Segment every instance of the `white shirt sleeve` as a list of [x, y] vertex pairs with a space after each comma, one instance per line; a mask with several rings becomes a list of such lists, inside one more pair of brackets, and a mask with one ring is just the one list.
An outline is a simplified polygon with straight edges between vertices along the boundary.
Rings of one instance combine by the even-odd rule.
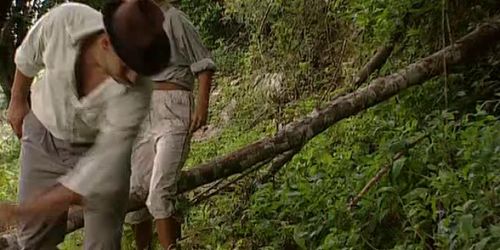
[[44, 68], [44, 63], [43, 56], [48, 39], [48, 32], [51, 28], [51, 23], [50, 18], [51, 12], [48, 12], [39, 19], [30, 29], [25, 37], [23, 41], [16, 51], [14, 60], [17, 68], [19, 70], [25, 75], [29, 77], [34, 77], [40, 70]]
[[152, 82], [146, 78], [142, 78], [134, 87], [129, 88], [125, 94], [111, 100], [107, 104], [104, 116], [100, 124], [100, 131], [96, 139], [95, 143], [89, 151], [77, 164], [74, 170], [59, 179], [59, 182], [71, 190], [81, 195], [85, 198], [112, 197], [115, 195], [124, 195], [128, 194], [129, 188], [130, 170], [131, 172], [130, 162], [132, 147], [139, 130], [141, 123], [148, 112], [152, 89]]

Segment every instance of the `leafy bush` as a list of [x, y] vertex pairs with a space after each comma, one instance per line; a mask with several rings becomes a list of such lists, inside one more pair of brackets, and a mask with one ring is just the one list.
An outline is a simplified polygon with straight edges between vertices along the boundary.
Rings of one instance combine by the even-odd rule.
[[[187, 211], [183, 244], [186, 249], [500, 249], [500, 168], [500, 94], [499, 53], [498, 48], [478, 64], [452, 69], [454, 73], [431, 80], [424, 86], [405, 91], [393, 99], [337, 124], [312, 140], [270, 183], [254, 183], [259, 172], [230, 187], [208, 201]], [[500, 2], [493, 0], [453, 1], [391, 0], [313, 1], [286, 0], [265, 1], [249, 0], [233, 0], [219, 1], [181, 1], [180, 6], [191, 18], [214, 53], [220, 69], [216, 82], [217, 96], [212, 98], [211, 123], [221, 126], [221, 133], [209, 140], [194, 143], [187, 165], [191, 167], [275, 133], [279, 126], [310, 112], [347, 87], [357, 69], [370, 58], [376, 48], [387, 43], [395, 33], [401, 32], [401, 36], [390, 59], [376, 75], [388, 74], [447, 45], [489, 17], [500, 14]], [[18, 144], [13, 137], [3, 137], [0, 147], [0, 198], [13, 199], [16, 185]], [[346, 205], [384, 165], [391, 167], [388, 175], [369, 191], [351, 212]], [[267, 74], [283, 74], [283, 90], [272, 97], [264, 91], [260, 80]], [[233, 100], [237, 103], [234, 116], [224, 125], [217, 115]], [[404, 157], [393, 161], [394, 156], [423, 135], [423, 140], [410, 149]], [[80, 244], [81, 234], [73, 234], [65, 247], [72, 250]], [[132, 248], [131, 233], [128, 227], [125, 232], [124, 248]]]
[[18, 171], [19, 144], [18, 139], [10, 131], [10, 127], [5, 123], [1, 122], [2, 120], [0, 116], [0, 200], [17, 200], [15, 199], [17, 192], [17, 178], [19, 170]]

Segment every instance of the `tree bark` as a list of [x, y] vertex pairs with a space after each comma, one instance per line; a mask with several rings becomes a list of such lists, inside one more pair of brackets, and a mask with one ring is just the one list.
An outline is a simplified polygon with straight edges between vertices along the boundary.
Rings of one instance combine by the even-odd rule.
[[[292, 149], [300, 147], [312, 138], [342, 119], [352, 116], [377, 104], [389, 99], [404, 90], [412, 86], [419, 85], [443, 72], [443, 61], [449, 67], [472, 62], [479, 56], [486, 53], [492, 46], [497, 45], [500, 39], [500, 17], [490, 22], [482, 25], [450, 46], [416, 62], [397, 72], [388, 76], [375, 79], [369, 85], [354, 92], [335, 99], [327, 107], [312, 115], [306, 117], [301, 120], [288, 125], [274, 137], [263, 139], [225, 156], [189, 170], [182, 173], [178, 189], [179, 193], [185, 192], [220, 179], [242, 172], [253, 165]], [[143, 206], [147, 191], [131, 195], [130, 210]], [[71, 220], [72, 224], [68, 231], [75, 230], [83, 225], [83, 221]], [[73, 213], [70, 217], [77, 216]]]
[[389, 56], [392, 52], [394, 48], [394, 43], [390, 43], [389, 45], [379, 48], [376, 53], [371, 59], [362, 69], [357, 75], [354, 80], [353, 86], [355, 89], [361, 86], [361, 84], [365, 82], [371, 74], [372, 73], [377, 69], [381, 68], [385, 63]]
[[10, 92], [15, 70], [14, 57], [15, 50], [22, 42], [27, 33], [29, 24], [31, 21], [33, 16], [30, 12], [29, 1], [25, 0], [15, 0], [15, 6], [12, 5], [14, 0], [0, 0], [0, 25], [1, 32], [0, 39], [0, 86], [6, 96], [8, 102], [10, 99]]
[[500, 37], [500, 19], [496, 19], [490, 23], [484, 24], [452, 45], [412, 64], [392, 75], [375, 79], [368, 86], [336, 99], [325, 108], [299, 121], [288, 125], [274, 137], [263, 139], [225, 156], [201, 165], [183, 173], [179, 185], [179, 192], [186, 192], [197, 187], [234, 174], [239, 173], [257, 163], [302, 145], [340, 120], [349, 117], [390, 98], [403, 90], [415, 85], [419, 85], [443, 72], [443, 57], [449, 67], [471, 62], [478, 56], [487, 52], [489, 48], [497, 44]]
[[11, 49], [12, 35], [11, 37], [10, 30], [11, 26], [9, 24], [8, 17], [11, 10], [12, 5], [13, 1], [9, 0], [2, 0], [0, 3], [0, 86], [2, 90], [5, 94], [8, 101], [10, 98], [10, 82], [11, 80], [9, 63], [11, 54], [12, 54]]

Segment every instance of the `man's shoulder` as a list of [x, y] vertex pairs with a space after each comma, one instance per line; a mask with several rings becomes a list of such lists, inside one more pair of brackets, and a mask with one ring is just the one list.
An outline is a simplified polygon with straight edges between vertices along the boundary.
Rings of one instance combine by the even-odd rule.
[[54, 30], [67, 34], [74, 42], [91, 33], [104, 29], [101, 11], [100, 12], [87, 5], [79, 3], [64, 3], [55, 7], [48, 13], [50, 21], [50, 24]]
[[169, 7], [169, 9], [165, 11], [165, 15], [164, 16], [166, 21], [177, 20], [181, 20], [190, 22], [188, 17], [186, 13], [185, 13], [179, 9], [172, 6], [173, 7]]
[[81, 3], [69, 2], [67, 3], [63, 3], [55, 7], [50, 10], [51, 15], [61, 17], [72, 17], [76, 15], [90, 15], [101, 16], [100, 12], [87, 5]]

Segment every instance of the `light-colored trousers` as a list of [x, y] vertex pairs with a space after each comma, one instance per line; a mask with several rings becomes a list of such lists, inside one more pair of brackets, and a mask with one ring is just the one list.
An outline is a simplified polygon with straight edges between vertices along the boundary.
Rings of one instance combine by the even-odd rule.
[[[37, 196], [58, 184], [58, 179], [73, 169], [80, 158], [87, 152], [91, 145], [77, 145], [55, 138], [40, 122], [31, 111], [24, 119], [23, 128], [23, 136], [21, 142], [21, 171], [19, 183], [19, 192], [18, 197], [21, 204]], [[101, 200], [90, 200], [86, 201], [84, 212], [85, 227], [84, 232], [85, 236], [84, 249], [93, 250], [120, 250], [123, 223], [127, 200], [127, 189], [123, 195], [118, 195]], [[67, 211], [54, 218], [48, 218], [33, 216], [26, 216], [20, 220], [18, 228], [18, 242], [23, 250], [50, 250], [57, 249], [57, 245], [63, 241], [66, 233], [66, 227]]]
[[147, 208], [127, 214], [126, 223], [136, 224], [149, 219], [164, 219], [173, 216], [175, 209], [175, 200], [180, 172], [185, 162], [190, 146], [190, 137], [189, 130], [192, 108], [192, 95], [190, 91], [179, 90], [157, 91], [153, 92], [150, 111], [143, 123], [141, 132], [137, 139], [132, 155], [131, 193], [149, 191], [146, 203]]

